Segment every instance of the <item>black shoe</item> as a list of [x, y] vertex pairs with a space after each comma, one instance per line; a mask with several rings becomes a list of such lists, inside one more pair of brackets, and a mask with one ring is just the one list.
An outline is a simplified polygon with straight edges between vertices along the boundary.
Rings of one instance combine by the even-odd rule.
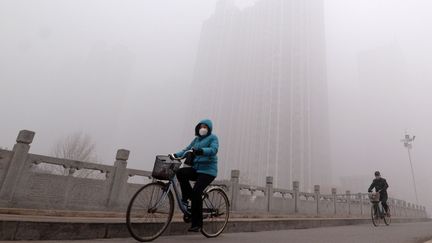
[[188, 232], [200, 232], [201, 228], [200, 226], [191, 226], [188, 230]]

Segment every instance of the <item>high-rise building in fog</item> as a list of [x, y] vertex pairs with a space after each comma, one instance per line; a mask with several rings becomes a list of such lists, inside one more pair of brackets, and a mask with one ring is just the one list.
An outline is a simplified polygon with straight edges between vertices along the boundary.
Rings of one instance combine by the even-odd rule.
[[326, 76], [323, 0], [260, 0], [253, 6], [240, 10], [230, 0], [222, 0], [217, 4], [215, 13], [203, 24], [194, 77], [194, 119], [208, 117], [214, 120], [220, 140], [220, 156], [219, 172], [221, 177], [228, 177], [231, 169], [240, 169], [242, 181], [262, 185], [266, 176], [274, 176], [275, 184], [279, 187], [290, 187], [293, 180], [300, 181], [302, 190], [310, 190], [314, 184], [330, 185], [331, 170], [328, 139], [329, 134]]

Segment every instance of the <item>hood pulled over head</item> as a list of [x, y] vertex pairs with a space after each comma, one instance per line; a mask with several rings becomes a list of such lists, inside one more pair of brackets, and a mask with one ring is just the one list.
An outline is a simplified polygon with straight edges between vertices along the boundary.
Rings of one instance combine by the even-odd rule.
[[212, 121], [208, 119], [203, 119], [205, 120], [202, 120], [196, 125], [195, 130], [195, 136], [200, 136], [199, 131], [201, 125], [204, 124], [209, 128], [208, 131], [207, 135], [205, 136], [209, 136], [212, 132], [213, 126]]

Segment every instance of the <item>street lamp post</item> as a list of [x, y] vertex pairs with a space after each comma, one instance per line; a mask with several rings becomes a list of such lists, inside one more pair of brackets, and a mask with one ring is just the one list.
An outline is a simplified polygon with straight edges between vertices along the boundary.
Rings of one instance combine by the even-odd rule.
[[416, 200], [417, 205], [418, 203], [418, 197], [416, 184], [415, 180], [414, 171], [413, 167], [411, 154], [410, 150], [412, 149], [412, 144], [415, 139], [415, 135], [411, 137], [408, 133], [406, 133], [404, 139], [401, 140], [401, 142], [403, 142], [405, 148], [407, 148], [408, 156], [411, 168], [411, 171], [414, 188]]

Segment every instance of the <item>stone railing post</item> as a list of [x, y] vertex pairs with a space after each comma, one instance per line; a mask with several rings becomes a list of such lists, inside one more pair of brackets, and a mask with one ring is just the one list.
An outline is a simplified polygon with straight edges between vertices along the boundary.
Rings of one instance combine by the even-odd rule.
[[22, 178], [21, 174], [25, 168], [25, 165], [30, 147], [35, 135], [35, 132], [26, 130], [21, 130], [17, 136], [16, 143], [13, 148], [13, 154], [10, 160], [6, 170], [4, 178], [0, 185], [0, 200], [10, 202], [12, 199], [14, 194], [20, 178]]
[[412, 217], [411, 203], [407, 203], [407, 209], [408, 215], [406, 216], [411, 217]]
[[273, 196], [274, 192], [273, 183], [273, 177], [271, 176], [267, 176], [266, 179], [266, 186], [267, 204], [267, 212], [270, 212], [272, 208]]
[[393, 216], [398, 216], [398, 199], [394, 199], [393, 202], [394, 203], [393, 206], [393, 211], [391, 212]]
[[410, 203], [407, 202], [406, 205], [406, 210], [407, 214], [406, 212], [407, 216], [407, 217], [411, 217], [411, 214]]
[[299, 206], [298, 208], [299, 204], [298, 206], [299, 200], [299, 181], [293, 181], [294, 200], [294, 212], [297, 213], [299, 212]]
[[113, 209], [122, 207], [122, 200], [130, 200], [127, 198], [127, 191], [126, 189], [128, 177], [127, 170], [127, 161], [129, 157], [129, 150], [119, 149], [116, 155], [116, 160], [114, 164], [115, 169], [111, 183], [111, 188], [108, 200], [108, 208]]
[[393, 209], [392, 207], [393, 211], [392, 212], [391, 211], [392, 215], [397, 216], [398, 212], [397, 213], [398, 209], [398, 201], [399, 200], [395, 199], [393, 201]]
[[320, 213], [319, 205], [320, 203], [320, 185], [314, 185], [315, 200], [316, 202], [316, 214], [319, 215]]
[[232, 170], [231, 173], [231, 207], [233, 211], [238, 210], [238, 205], [239, 189], [239, 181], [240, 171], [238, 170]]
[[403, 217], [404, 215], [404, 209], [403, 200], [399, 200], [399, 215], [397, 216]]
[[361, 193], [358, 193], [358, 197], [360, 204], [360, 212], [362, 216], [363, 214], [363, 197]]
[[337, 190], [336, 188], [332, 188], [331, 191], [333, 198], [334, 213], [336, 216], [337, 212]]
[[403, 214], [404, 210], [403, 201], [401, 200], [399, 200], [398, 204], [399, 212], [398, 216], [404, 216], [404, 212]]
[[398, 208], [396, 216], [402, 216], [402, 202], [399, 198], [397, 201], [398, 201], [397, 204], [398, 202], [397, 208]]
[[351, 215], [351, 193], [348, 189], [346, 192], [346, 196], [348, 211], [348, 215]]
[[399, 205], [399, 216], [403, 217], [404, 215], [405, 217], [404, 202], [403, 200], [402, 200], [400, 200]]

